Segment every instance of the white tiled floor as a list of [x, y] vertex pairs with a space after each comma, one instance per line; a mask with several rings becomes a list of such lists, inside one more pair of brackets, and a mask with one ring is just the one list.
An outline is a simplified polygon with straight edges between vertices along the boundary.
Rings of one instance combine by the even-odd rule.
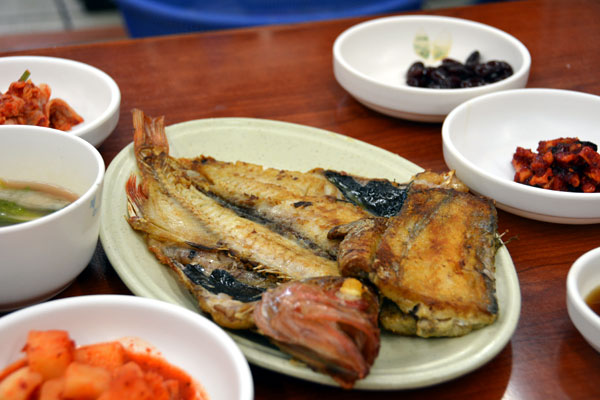
[[[20, 34], [46, 32], [119, 26], [123, 26], [123, 21], [118, 10], [88, 11], [80, 0], [0, 0], [0, 35]], [[475, 3], [475, 0], [423, 0], [423, 8], [427, 9], [458, 6]]]

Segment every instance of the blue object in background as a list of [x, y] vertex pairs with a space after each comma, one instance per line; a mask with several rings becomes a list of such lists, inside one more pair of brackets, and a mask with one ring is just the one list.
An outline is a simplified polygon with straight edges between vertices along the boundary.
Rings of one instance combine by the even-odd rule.
[[420, 9], [423, 0], [260, 0], [116, 0], [131, 37], [141, 37], [190, 32], [234, 28], [260, 25], [283, 24], [390, 13]]

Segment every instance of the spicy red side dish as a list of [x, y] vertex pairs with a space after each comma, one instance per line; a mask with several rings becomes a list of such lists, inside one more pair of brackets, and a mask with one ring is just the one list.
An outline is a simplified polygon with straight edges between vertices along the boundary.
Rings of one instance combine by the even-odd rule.
[[26, 356], [0, 371], [0, 400], [179, 400], [209, 400], [202, 387], [183, 371], [167, 362], [153, 347], [135, 338], [128, 340], [97, 343], [77, 347], [66, 331], [61, 330], [33, 331], [29, 332], [24, 350]]
[[581, 141], [577, 138], [560, 138], [552, 140], [539, 142], [536, 153], [518, 146], [511, 162], [516, 172], [514, 181], [520, 183], [552, 190], [589, 193], [600, 192], [600, 155], [597, 151], [597, 144], [585, 141]]
[[29, 79], [27, 79], [27, 73], [18, 81], [11, 83], [7, 92], [1, 95], [0, 100], [0, 125], [7, 124], [32, 125], [52, 128], [64, 131], [68, 131], [74, 126], [84, 121], [83, 118], [79, 115], [64, 101], [60, 99], [54, 99], [50, 100], [51, 90], [49, 86], [43, 83], [37, 86]]

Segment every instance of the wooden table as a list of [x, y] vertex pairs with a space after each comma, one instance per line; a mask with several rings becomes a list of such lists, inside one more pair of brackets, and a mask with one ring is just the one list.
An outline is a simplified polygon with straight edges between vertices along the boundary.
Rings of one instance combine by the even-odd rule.
[[[208, 117], [256, 117], [309, 125], [354, 137], [393, 152], [428, 169], [445, 171], [441, 143], [441, 125], [410, 122], [383, 116], [360, 105], [335, 81], [332, 70], [332, 43], [342, 31], [364, 19], [349, 19], [328, 22], [257, 28], [136, 40], [124, 40], [92, 44], [3, 53], [2, 56], [29, 54], [63, 57], [91, 64], [110, 74], [122, 89], [121, 119], [115, 131], [99, 149], [108, 165], [117, 153], [132, 140], [130, 110], [136, 106], [151, 115], [165, 114], [168, 124]], [[500, 399], [600, 399], [600, 355], [587, 344], [569, 320], [565, 303], [565, 281], [570, 265], [582, 254], [600, 245], [599, 225], [575, 226], [537, 222], [499, 211], [499, 230], [519, 239], [507, 244], [521, 281], [522, 309], [519, 325], [511, 341], [502, 352], [485, 366], [463, 377], [429, 388], [399, 392], [346, 391], [299, 380], [253, 366], [256, 399], [380, 399]], [[553, 1], [533, 0], [497, 3], [434, 11], [428, 13], [470, 19], [494, 26], [515, 36], [528, 47], [533, 61], [528, 86], [576, 90], [600, 95], [600, 2], [595, 0]], [[131, 294], [113, 270], [100, 245], [89, 266], [60, 297], [110, 293]]]

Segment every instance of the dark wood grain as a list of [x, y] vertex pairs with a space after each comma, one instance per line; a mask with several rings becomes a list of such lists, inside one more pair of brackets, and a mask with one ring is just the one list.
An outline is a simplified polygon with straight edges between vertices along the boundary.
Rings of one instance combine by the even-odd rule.
[[[117, 153], [131, 141], [131, 108], [138, 107], [153, 115], [165, 114], [168, 124], [206, 117], [251, 117], [272, 119], [314, 126], [357, 138], [400, 155], [428, 169], [444, 170], [440, 133], [441, 125], [410, 122], [386, 117], [363, 107], [336, 83], [332, 70], [332, 45], [336, 36], [362, 18], [289, 26], [279, 26], [112, 42], [5, 53], [1, 55], [32, 54], [62, 57], [82, 61], [104, 70], [116, 80], [122, 91], [122, 104], [119, 125], [100, 149], [107, 166]], [[565, 305], [565, 280], [570, 265], [583, 253], [600, 245], [600, 227], [596, 225], [572, 226], [537, 222], [499, 211], [500, 230], [515, 238], [508, 245], [521, 284], [522, 308], [520, 321], [510, 344], [487, 365], [463, 377], [430, 388], [398, 392], [377, 392], [345, 391], [302, 381], [253, 366], [256, 399], [263, 400], [328, 398], [333, 399], [454, 399], [458, 398], [497, 399], [600, 399], [600, 355], [586, 343], [570, 322]], [[434, 11], [428, 13], [465, 18], [492, 25], [517, 37], [529, 48], [533, 62], [528, 86], [569, 89], [600, 95], [600, 2], [594, 0], [532, 1], [497, 3]], [[100, 246], [94, 258], [82, 275], [59, 297], [104, 293], [131, 293], [119, 279]]]

